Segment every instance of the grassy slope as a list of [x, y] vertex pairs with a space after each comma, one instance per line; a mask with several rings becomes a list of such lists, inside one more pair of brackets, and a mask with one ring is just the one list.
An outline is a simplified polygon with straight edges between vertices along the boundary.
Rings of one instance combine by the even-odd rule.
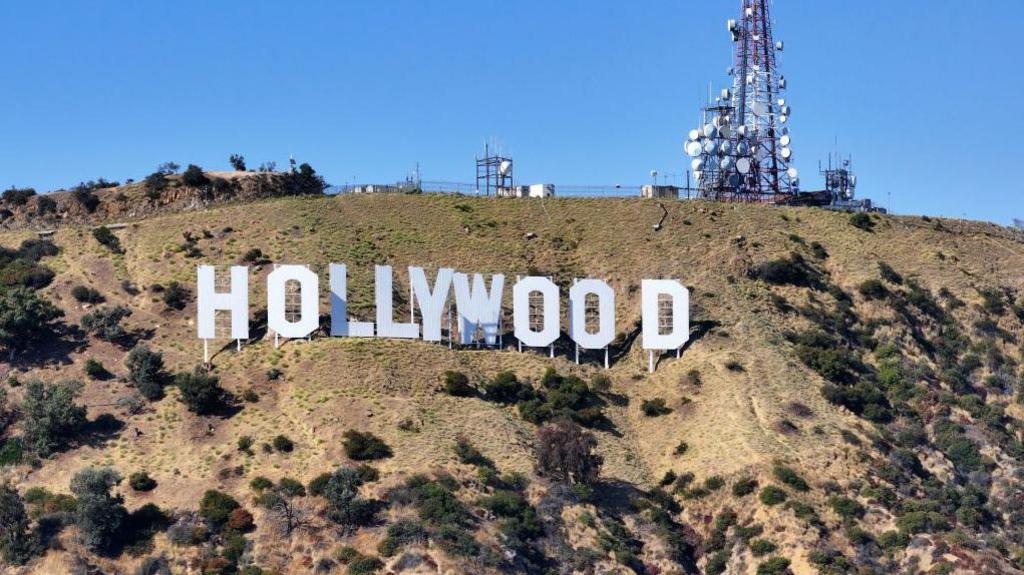
[[[565, 281], [575, 277], [605, 277], [616, 290], [618, 330], [628, 331], [639, 317], [638, 286], [642, 278], [674, 277], [692, 287], [696, 317], [715, 320], [721, 327], [697, 342], [679, 360], [666, 356], [653, 376], [645, 375], [646, 359], [637, 349], [611, 369], [615, 391], [629, 397], [629, 404], [609, 410], [619, 434], [600, 433], [605, 477], [649, 485], [669, 469], [693, 471], [699, 477], [759, 469], [778, 458], [812, 474], [816, 481], [849, 479], [862, 471], [837, 432], [858, 429], [864, 423], [821, 399], [821, 380], [796, 360], [781, 334], [787, 326], [800, 325], [774, 311], [765, 287], [740, 279], [749, 266], [801, 249], [789, 234], [822, 243], [831, 255], [825, 264], [835, 282], [851, 293], [862, 280], [875, 277], [880, 258], [934, 291], [944, 286], [969, 302], [978, 299], [972, 288], [998, 284], [1024, 290], [1024, 245], [993, 225], [945, 221], [945, 231], [919, 219], [884, 217], [871, 234], [850, 226], [846, 215], [821, 211], [689, 202], [666, 204], [670, 214], [661, 233], [651, 230], [663, 213], [655, 202], [636, 200], [558, 200], [539, 202], [431, 196], [366, 196], [337, 198], [287, 198], [152, 218], [118, 232], [127, 254], [112, 256], [82, 228], [61, 228], [53, 239], [64, 251], [48, 264], [60, 273], [48, 290], [75, 321], [83, 312], [68, 293], [79, 282], [99, 288], [111, 303], [125, 303], [134, 311], [129, 326], [155, 330], [150, 345], [164, 352], [172, 368], [187, 369], [202, 358], [202, 346], [194, 335], [194, 302], [183, 312], [168, 312], [151, 292], [130, 296], [118, 287], [123, 279], [144, 286], [176, 280], [192, 287], [196, 262], [234, 264], [247, 249], [258, 247], [274, 262], [309, 263], [322, 270], [328, 261], [349, 263], [351, 302], [357, 313], [369, 313], [373, 263], [390, 263], [399, 271], [398, 290], [405, 289], [405, 265], [519, 275], [539, 272]], [[218, 470], [236, 465], [275, 478], [286, 474], [305, 481], [345, 460], [338, 437], [348, 428], [370, 429], [391, 443], [397, 455], [382, 465], [383, 471], [410, 472], [451, 460], [451, 440], [466, 433], [504, 469], [529, 470], [532, 428], [511, 411], [474, 399], [456, 399], [435, 392], [444, 370], [457, 369], [481, 380], [505, 369], [536, 379], [552, 361], [540, 353], [452, 351], [441, 345], [373, 340], [319, 339], [312, 342], [289, 342], [277, 351], [266, 341], [216, 355], [215, 363], [226, 387], [237, 392], [253, 387], [262, 398], [208, 433], [207, 422], [184, 412], [173, 391], [147, 414], [126, 418], [127, 431], [109, 444], [70, 451], [23, 478], [23, 485], [44, 484], [62, 492], [76, 469], [96, 463], [112, 464], [126, 474], [145, 467], [162, 485], [150, 495], [128, 495], [129, 508], [147, 500], [169, 507], [190, 508], [212, 484], [244, 496], [248, 478], [219, 480]], [[44, 378], [80, 377], [85, 358], [96, 357], [121, 376], [125, 351], [101, 342], [93, 342], [62, 360], [30, 371]], [[265, 441], [284, 432], [298, 443], [294, 454], [242, 456], [233, 447], [241, 434]], [[92, 416], [117, 409], [109, 405], [125, 392], [123, 383], [89, 383], [84, 396]], [[792, 434], [777, 429], [791, 400], [808, 405], [815, 414]], [[665, 397], [676, 411], [657, 420], [643, 417], [638, 407], [642, 398]], [[216, 237], [199, 241], [203, 257], [187, 260], [178, 248], [184, 231], [199, 236], [207, 229]], [[562, 372], [597, 374], [597, 360], [577, 368], [563, 352], [553, 363]], [[253, 311], [263, 306], [263, 268], [251, 281]], [[694, 368], [702, 373], [703, 387], [687, 387], [684, 375]], [[13, 247], [28, 233], [0, 233], [1, 244]], [[421, 433], [400, 432], [396, 425], [407, 418], [419, 424]], [[264, 374], [273, 365], [285, 371], [283, 380], [268, 383]], [[795, 304], [806, 301], [806, 292], [781, 290]], [[680, 440], [691, 445], [684, 457], [672, 455]], [[725, 369], [730, 360], [743, 364], [743, 373]], [[132, 427], [144, 434], [133, 440]]]

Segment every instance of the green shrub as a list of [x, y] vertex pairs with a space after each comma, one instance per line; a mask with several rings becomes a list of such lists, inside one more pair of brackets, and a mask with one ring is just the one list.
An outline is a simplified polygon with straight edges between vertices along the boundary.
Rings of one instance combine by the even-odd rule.
[[792, 253], [789, 257], [770, 261], [752, 268], [750, 273], [752, 277], [773, 285], [793, 285], [791, 286], [817, 288], [821, 286], [821, 274], [802, 257], [796, 253]]
[[794, 470], [781, 464], [776, 464], [773, 469], [773, 473], [776, 478], [783, 483], [797, 491], [802, 492], [810, 491], [810, 487], [804, 479]]
[[67, 448], [87, 425], [86, 408], [75, 403], [81, 388], [80, 384], [71, 382], [48, 385], [38, 381], [33, 381], [26, 384], [26, 392], [20, 408], [23, 414], [22, 427], [22, 434], [25, 447], [40, 457], [47, 457], [60, 449]]
[[674, 450], [674, 454], [678, 456], [684, 455], [689, 449], [688, 443], [684, 441], [681, 441]]
[[737, 497], [743, 497], [752, 493], [756, 490], [758, 483], [756, 479], [747, 477], [739, 479], [733, 484], [732, 491], [733, 495]]
[[145, 471], [133, 472], [129, 477], [129, 484], [131, 488], [137, 491], [145, 492], [153, 490], [157, 486], [157, 482]]
[[354, 430], [349, 430], [344, 433], [343, 447], [346, 453], [349, 458], [357, 461], [372, 460], [387, 458], [392, 456], [392, 451], [388, 445], [380, 438], [369, 432], [364, 433]]
[[533, 388], [528, 385], [520, 382], [514, 373], [510, 372], [501, 372], [490, 382], [486, 383], [484, 387], [485, 396], [487, 400], [503, 403], [514, 403], [531, 400], [534, 396]]
[[756, 539], [750, 542], [749, 546], [752, 553], [755, 557], [760, 557], [771, 553], [778, 549], [776, 545], [770, 541], [765, 539]]
[[215, 528], [218, 529], [226, 524], [232, 511], [240, 508], [240, 504], [231, 496], [225, 493], [215, 490], [208, 490], [204, 494], [200, 502], [199, 511], [200, 516], [202, 517]]
[[839, 516], [848, 521], [862, 517], [865, 512], [864, 506], [857, 501], [848, 497], [834, 496], [829, 499], [829, 504], [832, 508]]
[[86, 360], [84, 366], [84, 370], [87, 376], [92, 379], [100, 380], [108, 378], [111, 374], [103, 365], [102, 363], [94, 359], [91, 358]]
[[126, 337], [128, 333], [121, 324], [122, 320], [133, 314], [127, 307], [118, 305], [113, 307], [101, 307], [82, 316], [81, 323], [83, 330], [94, 335], [101, 340], [113, 342]]
[[272, 441], [272, 444], [275, 450], [282, 453], [289, 453], [293, 451], [294, 447], [294, 443], [291, 439], [284, 435], [276, 435]]
[[470, 385], [468, 377], [464, 374], [460, 372], [448, 371], [445, 374], [445, 391], [450, 395], [457, 397], [470, 397], [475, 395], [475, 389]]
[[219, 378], [210, 374], [203, 366], [197, 366], [192, 373], [181, 373], [176, 376], [175, 383], [180, 391], [180, 399], [191, 412], [201, 415], [206, 415], [217, 412], [223, 407], [226, 392], [219, 386]]
[[729, 553], [725, 551], [719, 551], [709, 557], [706, 566], [705, 573], [708, 575], [721, 575], [725, 573], [728, 565]]
[[870, 232], [873, 231], [875, 223], [867, 213], [862, 212], [858, 212], [850, 216], [849, 223], [853, 226], [864, 231]]
[[872, 300], [880, 300], [886, 298], [889, 292], [881, 281], [874, 279], [870, 279], [859, 284], [858, 289], [859, 293], [867, 299]]
[[165, 305], [168, 309], [181, 310], [186, 307], [190, 294], [188, 290], [178, 282], [174, 281], [168, 283], [163, 293], [162, 298]]
[[772, 506], [780, 504], [786, 501], [788, 494], [782, 489], [773, 485], [769, 485], [762, 488], [759, 497], [761, 503], [767, 506]]
[[788, 573], [791, 562], [787, 558], [775, 556], [769, 559], [759, 565], [756, 571], [757, 575], [783, 575]]
[[672, 409], [667, 407], [666, 402], [663, 398], [655, 398], [642, 401], [641, 410], [646, 417], [657, 417], [669, 414], [673, 411]]
[[386, 537], [382, 540], [378, 546], [378, 552], [385, 557], [390, 557], [396, 554], [399, 549], [405, 546], [412, 545], [421, 545], [427, 542], [428, 533], [424, 527], [417, 522], [410, 520], [401, 520], [388, 526]]
[[253, 491], [261, 492], [271, 488], [274, 484], [271, 480], [263, 476], [257, 476], [250, 480], [249, 486]]
[[99, 291], [93, 288], [81, 285], [76, 285], [71, 291], [72, 296], [77, 302], [95, 304], [101, 303], [106, 300]]
[[122, 253], [122, 248], [119, 239], [110, 229], [105, 226], [101, 226], [93, 229], [93, 237], [102, 245], [106, 247], [115, 253]]
[[326, 486], [331, 477], [331, 473], [322, 473], [310, 481], [308, 485], [308, 494], [315, 496], [319, 496], [323, 495]]
[[238, 450], [244, 453], [252, 455], [252, 448], [254, 441], [251, 436], [246, 435], [244, 436], [240, 436], [237, 441], [237, 446]]
[[30, 198], [36, 195], [36, 190], [32, 188], [16, 188], [12, 186], [12, 187], [6, 190], [2, 194], [2, 199], [6, 204], [14, 206], [22, 206], [26, 204]]
[[128, 378], [136, 387], [143, 396], [151, 400], [160, 399], [163, 395], [163, 388], [166, 378], [162, 354], [153, 351], [144, 345], [139, 345], [131, 350], [126, 359], [125, 364], [129, 372]]
[[724, 487], [725, 483], [724, 479], [718, 475], [706, 478], [704, 482], [704, 487], [707, 491], [712, 492], [716, 491]]
[[305, 497], [307, 493], [305, 487], [296, 479], [288, 477], [283, 477], [277, 482], [276, 491], [287, 497]]
[[457, 438], [453, 449], [456, 456], [460, 463], [472, 465], [480, 467], [494, 467], [493, 462], [489, 459], [465, 437]]
[[348, 565], [348, 575], [369, 575], [378, 572], [385, 567], [383, 561], [376, 557], [367, 557], [359, 557], [351, 561]]

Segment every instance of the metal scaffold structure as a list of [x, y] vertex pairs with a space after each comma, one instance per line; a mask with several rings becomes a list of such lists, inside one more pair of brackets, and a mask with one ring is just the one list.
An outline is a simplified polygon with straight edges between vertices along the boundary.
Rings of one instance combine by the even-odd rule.
[[728, 20], [727, 27], [735, 47], [735, 63], [729, 73], [733, 78], [733, 88], [723, 89], [719, 97], [703, 109], [701, 127], [690, 132], [686, 147], [700, 196], [716, 200], [758, 202], [782, 202], [794, 196], [799, 192], [798, 171], [790, 165], [793, 158], [791, 137], [786, 126], [792, 111], [783, 95], [787, 82], [778, 67], [778, 55], [784, 49], [783, 42], [774, 40], [768, 0], [742, 0], [740, 20]]

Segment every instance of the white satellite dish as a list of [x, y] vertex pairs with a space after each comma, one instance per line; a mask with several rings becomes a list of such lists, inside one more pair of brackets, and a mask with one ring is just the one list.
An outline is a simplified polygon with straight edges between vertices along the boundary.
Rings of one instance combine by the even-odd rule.
[[744, 125], [742, 125], [737, 128], [737, 135], [741, 138], [746, 136], [747, 132], [747, 127]]
[[732, 130], [727, 124], [719, 127], [719, 133], [720, 137], [725, 138], [730, 138]]
[[716, 132], [715, 126], [711, 124], [706, 124], [703, 129], [704, 136], [710, 138], [714, 136]]
[[739, 173], [745, 175], [750, 173], [751, 167], [751, 160], [748, 158], [741, 158], [736, 161], [736, 168]]
[[791, 180], [795, 180], [798, 178], [799, 174], [798, 170], [794, 167], [790, 167], [787, 171], [787, 174]]
[[734, 162], [732, 156], [726, 156], [721, 159], [720, 163], [720, 167], [724, 170], [728, 170], [732, 168]]
[[788, 120], [788, 116], [784, 115], [780, 115], [779, 119], [781, 123], [786, 123]]
[[778, 82], [778, 85], [779, 89], [783, 89], [783, 90], [787, 88], [787, 80], [784, 78], [780, 78]]
[[703, 148], [705, 153], [711, 154], [715, 152], [717, 148], [716, 143], [712, 140], [708, 140], [704, 143]]
[[749, 148], [746, 142], [737, 142], [736, 151], [738, 155], [744, 156], [748, 154]]
[[780, 144], [783, 146], [789, 146], [791, 143], [791, 137], [788, 135], [782, 135], [780, 139]]
[[692, 141], [698, 140], [701, 136], [701, 132], [698, 130], [694, 129], [689, 132], [689, 139]]
[[703, 167], [704, 163], [701, 158], [696, 158], [691, 161], [691, 169], [695, 172], [701, 171]]
[[703, 147], [701, 143], [697, 141], [690, 141], [686, 146], [686, 151], [688, 155], [692, 157], [696, 157], [700, 155], [702, 151]]
[[720, 145], [719, 150], [721, 154], [729, 154], [732, 150], [732, 145], [730, 141], [726, 140]]
[[499, 174], [503, 175], [507, 175], [510, 170], [511, 170], [512, 166], [512, 161], [505, 160], [500, 163], [499, 168]]
[[781, 155], [783, 159], [787, 160], [791, 159], [793, 154], [791, 149], [787, 147], [786, 147], [781, 150]]
[[753, 8], [749, 7], [747, 9], [746, 7], [745, 13], [748, 18], [753, 16]]
[[786, 105], [786, 101], [784, 98], [780, 98], [779, 100], [778, 98], [778, 105], [780, 106], [784, 106]]
[[776, 50], [781, 51], [785, 50], [784, 49], [784, 42], [780, 40], [776, 42]]
[[781, 108], [781, 112], [783, 115], [790, 116], [791, 114], [791, 107], [789, 106], [782, 106]]

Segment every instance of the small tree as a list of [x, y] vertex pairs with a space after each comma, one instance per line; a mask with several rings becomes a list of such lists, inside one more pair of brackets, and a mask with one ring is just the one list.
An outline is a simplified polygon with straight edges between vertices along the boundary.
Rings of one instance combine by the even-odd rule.
[[229, 159], [232, 166], [236, 171], [246, 171], [246, 167], [245, 160], [243, 156], [239, 154], [232, 154]]
[[169, 182], [165, 173], [158, 171], [151, 174], [145, 178], [144, 183], [146, 190], [146, 195], [151, 199], [155, 199], [159, 197], [161, 191], [168, 187]]
[[132, 312], [127, 307], [118, 305], [114, 307], [103, 307], [84, 315], [81, 321], [82, 328], [88, 333], [94, 334], [98, 338], [105, 341], [115, 341], [127, 337], [127, 332], [121, 324], [122, 320], [130, 316]]
[[16, 564], [24, 564], [34, 551], [31, 538], [28, 531], [30, 522], [24, 506], [24, 502], [17, 490], [9, 484], [0, 485], [0, 552], [6, 562]]
[[62, 383], [54, 385], [46, 385], [38, 380], [27, 383], [25, 395], [21, 408], [24, 416], [23, 427], [23, 438], [26, 447], [41, 457], [49, 456], [77, 436], [87, 423], [85, 407], [76, 404], [75, 400], [79, 394], [80, 384], [74, 383]]
[[121, 481], [123, 477], [110, 467], [86, 468], [79, 472], [72, 478], [70, 487], [77, 500], [75, 519], [86, 548], [95, 553], [107, 553], [112, 551], [127, 517], [121, 496], [111, 495], [111, 489]]
[[583, 430], [579, 425], [568, 420], [559, 420], [542, 426], [537, 431], [536, 471], [540, 475], [561, 482], [590, 484], [597, 480], [603, 462], [602, 457], [592, 452], [598, 443], [592, 434]]
[[169, 161], [159, 165], [156, 173], [160, 173], [165, 175], [169, 175], [177, 173], [180, 168], [180, 165], [173, 161]]
[[63, 312], [48, 301], [40, 297], [34, 290], [21, 286], [0, 288], [0, 344], [9, 349], [12, 357], [16, 351], [21, 351], [52, 337], [54, 332], [54, 321], [64, 316]]
[[181, 310], [185, 308], [187, 304], [189, 296], [189, 290], [176, 281], [171, 281], [166, 287], [163, 293], [162, 299], [166, 307], [170, 309]]
[[327, 502], [327, 517], [333, 521], [347, 528], [354, 528], [365, 524], [371, 520], [376, 512], [376, 503], [359, 496], [359, 488], [365, 483], [365, 474], [356, 468], [340, 468], [332, 474], [323, 489], [323, 495]]
[[208, 370], [201, 366], [197, 366], [192, 373], [181, 373], [176, 378], [176, 384], [181, 393], [181, 400], [191, 412], [201, 415], [212, 414], [222, 407], [225, 396], [225, 390], [219, 386], [219, 378], [209, 374]]
[[182, 175], [182, 182], [186, 185], [192, 187], [202, 187], [209, 183], [209, 180], [199, 166], [190, 163]]
[[125, 365], [129, 371], [129, 379], [144, 397], [151, 400], [159, 400], [163, 395], [163, 385], [166, 378], [162, 354], [153, 351], [143, 345], [134, 348], [128, 355], [125, 361]]
[[214, 529], [218, 530], [228, 522], [231, 512], [241, 507], [239, 503], [231, 496], [225, 493], [215, 490], [208, 490], [204, 494], [200, 502], [199, 513]]

